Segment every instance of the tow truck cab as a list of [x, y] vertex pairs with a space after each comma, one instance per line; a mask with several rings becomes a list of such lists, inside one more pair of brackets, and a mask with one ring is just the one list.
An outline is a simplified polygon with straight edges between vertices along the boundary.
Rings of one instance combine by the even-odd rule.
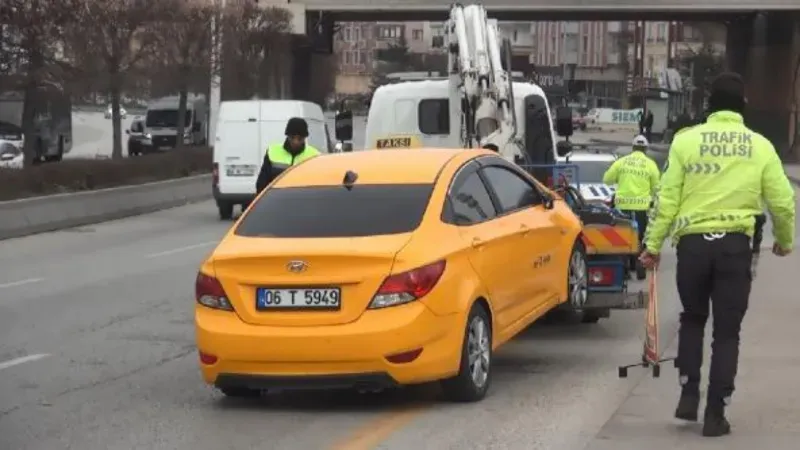
[[[375, 91], [370, 105], [365, 132], [365, 147], [373, 149], [406, 147], [461, 148], [462, 114], [461, 95], [451, 87], [459, 85], [446, 78], [417, 81], [409, 81], [381, 86]], [[553, 121], [544, 91], [533, 83], [514, 81], [513, 88], [515, 117], [518, 129], [526, 148], [528, 160], [541, 164], [554, 164], [557, 158], [556, 139], [552, 125]], [[341, 127], [337, 124], [337, 140], [343, 140], [338, 131]], [[343, 115], [341, 120], [346, 121], [347, 117]]]

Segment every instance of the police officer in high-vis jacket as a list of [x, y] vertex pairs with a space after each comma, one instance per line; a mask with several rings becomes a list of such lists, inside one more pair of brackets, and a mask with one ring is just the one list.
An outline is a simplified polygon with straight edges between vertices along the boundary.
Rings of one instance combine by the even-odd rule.
[[609, 185], [617, 185], [614, 197], [614, 208], [626, 213], [637, 222], [639, 234], [639, 241], [642, 242], [648, 223], [648, 213], [660, 179], [660, 171], [656, 163], [645, 154], [650, 144], [644, 136], [640, 135], [634, 138], [631, 153], [615, 161], [604, 174], [603, 183]]
[[320, 154], [317, 149], [307, 144], [306, 140], [309, 135], [308, 125], [305, 119], [294, 117], [287, 122], [285, 131], [286, 139], [281, 143], [276, 143], [269, 146], [266, 151], [256, 184], [256, 192], [259, 193], [286, 169]]
[[794, 191], [784, 172], [781, 162], [772, 144], [763, 136], [744, 126], [742, 115], [746, 104], [743, 79], [735, 73], [722, 73], [713, 82], [708, 104], [710, 114], [705, 123], [682, 130], [674, 138], [651, 216], [646, 239], [646, 249], [640, 258], [645, 267], [655, 267], [663, 243], [671, 230], [673, 242], [677, 242], [677, 286], [683, 309], [680, 319], [679, 344], [677, 362], [682, 390], [675, 416], [680, 419], [694, 421], [698, 419], [704, 328], [713, 305], [713, 343], [703, 431], [704, 436], [720, 436], [730, 433], [730, 425], [723, 412], [733, 393], [738, 363], [740, 328], [747, 309], [751, 287], [752, 238], [754, 234], [756, 217], [763, 213], [763, 203], [772, 217], [775, 240], [772, 251], [777, 256], [789, 255], [794, 244], [795, 228], [795, 204]]

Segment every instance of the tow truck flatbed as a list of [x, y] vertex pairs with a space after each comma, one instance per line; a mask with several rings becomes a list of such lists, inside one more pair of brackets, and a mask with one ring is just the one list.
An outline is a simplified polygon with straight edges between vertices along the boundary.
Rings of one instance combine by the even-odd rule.
[[581, 238], [586, 251], [588, 271], [588, 297], [584, 309], [602, 313], [614, 309], [641, 309], [646, 307], [647, 291], [643, 290], [633, 292], [628, 289], [628, 263], [629, 256], [639, 254], [640, 246], [636, 221], [604, 204], [586, 203], [580, 193], [580, 176], [578, 166], [573, 164], [551, 164], [547, 165], [526, 165], [520, 166], [552, 189], [566, 201], [583, 223]]

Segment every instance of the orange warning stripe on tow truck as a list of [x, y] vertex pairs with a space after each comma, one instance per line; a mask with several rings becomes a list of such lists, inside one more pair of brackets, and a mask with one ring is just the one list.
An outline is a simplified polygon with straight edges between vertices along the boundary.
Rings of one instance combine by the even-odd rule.
[[639, 251], [638, 235], [636, 231], [633, 227], [625, 225], [611, 226], [613, 225], [584, 225], [581, 238], [586, 248], [587, 253], [592, 254], [633, 254]]

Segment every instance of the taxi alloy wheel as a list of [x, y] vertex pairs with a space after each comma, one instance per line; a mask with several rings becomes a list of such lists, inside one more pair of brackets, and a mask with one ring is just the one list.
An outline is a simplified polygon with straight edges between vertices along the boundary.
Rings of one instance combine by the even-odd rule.
[[483, 387], [488, 380], [490, 370], [491, 354], [491, 350], [489, 342], [489, 331], [485, 321], [479, 316], [475, 316], [471, 322], [468, 330], [467, 345], [468, 362], [472, 380], [476, 387]]
[[461, 402], [474, 402], [483, 399], [488, 390], [491, 380], [492, 338], [491, 323], [489, 315], [483, 305], [474, 304], [470, 311], [462, 347], [459, 372], [456, 376], [442, 381], [442, 386], [446, 397], [452, 401]]
[[571, 253], [568, 271], [568, 300], [571, 307], [576, 310], [582, 310], [587, 300], [588, 294], [588, 272], [585, 252], [580, 244], [576, 242]]

